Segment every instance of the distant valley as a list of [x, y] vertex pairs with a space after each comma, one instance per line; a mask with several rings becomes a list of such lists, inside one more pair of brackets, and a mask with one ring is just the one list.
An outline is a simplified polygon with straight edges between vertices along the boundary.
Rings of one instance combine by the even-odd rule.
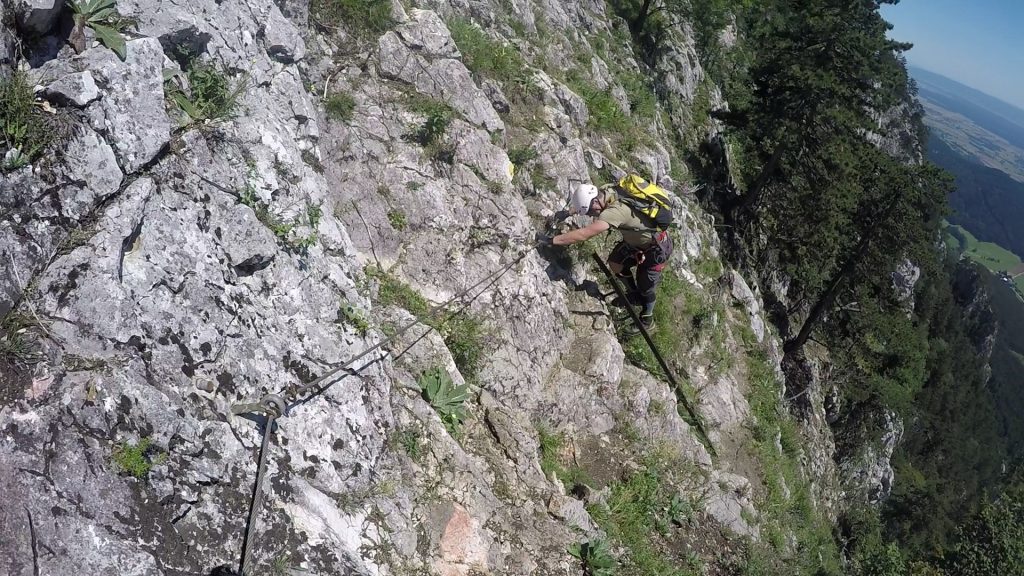
[[990, 96], [940, 75], [914, 67], [910, 67], [911, 73], [918, 85], [918, 96], [926, 111], [925, 122], [934, 136], [940, 139], [953, 150], [961, 155], [982, 165], [999, 170], [1019, 182], [1024, 182], [1024, 111]]
[[[918, 83], [920, 100], [925, 108], [925, 122], [931, 131], [927, 152], [928, 159], [954, 175], [956, 188], [948, 200], [952, 211], [948, 218], [945, 241], [947, 248], [980, 265], [988, 290], [989, 302], [998, 326], [990, 363], [992, 370], [989, 386], [998, 401], [998, 419], [1007, 437], [1024, 438], [1024, 423], [1019, 416], [1024, 410], [1024, 397], [1021, 393], [1024, 366], [1024, 239], [1024, 111], [940, 75], [910, 67], [911, 74]], [[1015, 446], [1012, 451], [1019, 453], [1024, 446]]]

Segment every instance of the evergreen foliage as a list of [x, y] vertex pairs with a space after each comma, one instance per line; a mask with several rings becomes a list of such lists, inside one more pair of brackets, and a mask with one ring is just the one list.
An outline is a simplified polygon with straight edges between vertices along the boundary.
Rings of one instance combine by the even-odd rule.
[[[1000, 467], [1009, 455], [983, 362], [972, 336], [979, 332], [954, 290], [955, 269], [936, 248], [953, 180], [932, 164], [917, 162], [925, 138], [921, 111], [901, 53], [910, 47], [886, 38], [889, 27], [877, 10], [886, 0], [769, 0], [748, 6], [736, 2], [730, 6], [740, 42], [728, 55], [739, 67], [716, 79], [730, 103], [730, 111], [711, 111], [726, 124], [725, 142], [744, 165], [733, 171], [738, 190], [711, 196], [722, 218], [725, 245], [737, 265], [780, 273], [789, 280], [787, 308], [777, 307], [774, 316], [791, 358], [798, 358], [812, 339], [828, 347], [832, 381], [838, 382], [844, 398], [842, 417], [850, 421], [859, 413], [895, 410], [906, 424], [905, 441], [895, 460], [897, 478], [892, 498], [872, 520], [848, 523], [845, 550], [859, 575], [966, 573], [943, 559], [960, 550], [974, 558], [962, 535], [982, 534], [965, 522], [981, 509], [1004, 520], [1013, 514], [984, 505], [986, 493], [1001, 494]], [[662, 10], [690, 11], [698, 4], [636, 4], [617, 6], [635, 33], [651, 39]], [[888, 150], [872, 132], [895, 110], [918, 140]], [[893, 283], [894, 272], [908, 260], [921, 268], [923, 275], [912, 294], [902, 293]], [[725, 54], [715, 42], [697, 41], [703, 56]], [[714, 28], [730, 20], [709, 11], [705, 25]], [[999, 573], [1016, 573], [1001, 564]]]

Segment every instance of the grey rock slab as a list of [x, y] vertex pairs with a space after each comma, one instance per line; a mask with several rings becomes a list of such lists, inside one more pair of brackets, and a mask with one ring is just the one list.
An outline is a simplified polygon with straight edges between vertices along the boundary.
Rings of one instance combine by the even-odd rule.
[[112, 144], [125, 173], [131, 174], [151, 161], [169, 142], [172, 125], [165, 111], [162, 70], [165, 57], [160, 42], [155, 38], [143, 38], [127, 42], [127, 59], [122, 63], [113, 52], [104, 47], [93, 48], [81, 54], [79, 62], [93, 75], [103, 94], [100, 100], [89, 106], [90, 118], [94, 129], [105, 135]]
[[763, 342], [765, 335], [765, 325], [762, 315], [760, 300], [750, 288], [743, 277], [737, 271], [733, 270], [730, 274], [730, 279], [731, 293], [733, 298], [744, 307], [748, 314], [751, 328], [753, 330], [758, 342]]
[[100, 92], [89, 70], [63, 76], [45, 87], [44, 96], [58, 104], [69, 105], [82, 108], [100, 97]]
[[714, 470], [711, 474], [708, 484], [712, 492], [704, 497], [705, 511], [735, 534], [756, 539], [761, 535], [757, 525], [752, 525], [747, 521], [758, 517], [750, 498], [752, 493], [749, 481], [745, 478], [735, 474]]
[[265, 267], [277, 256], [278, 248], [274, 235], [258, 220], [250, 207], [240, 204], [226, 209], [223, 221], [218, 227], [221, 232], [221, 243], [230, 263], [239, 274], [248, 275]]
[[569, 348], [570, 352], [564, 361], [567, 368], [576, 372], [588, 378], [603, 382], [618, 383], [622, 375], [625, 356], [620, 345], [613, 335], [607, 332], [597, 332], [585, 337], [577, 338]]
[[59, 216], [47, 198], [36, 201], [49, 186], [38, 178], [29, 166], [19, 170], [7, 173], [0, 173], [0, 256], [0, 317], [6, 315], [21, 295], [23, 290], [46, 263], [66, 234], [60, 227], [52, 225], [48, 219]]
[[921, 276], [921, 269], [908, 259], [904, 259], [892, 273], [892, 282], [899, 299], [912, 309], [914, 305], [913, 299], [914, 289]]
[[68, 184], [58, 189], [61, 213], [68, 218], [79, 220], [90, 213], [95, 206], [105, 198], [119, 189], [123, 176], [112, 148], [95, 131], [88, 127], [83, 127], [66, 146], [61, 163], [54, 169]]
[[410, 19], [395, 29], [396, 34], [400, 36], [404, 44], [411, 50], [420, 53], [427, 58], [459, 58], [461, 55], [446, 25], [436, 13], [430, 10], [412, 9], [408, 15]]
[[[481, 174], [488, 182], [501, 184], [503, 188], [511, 186], [513, 167], [504, 149], [492, 143], [487, 132], [472, 127], [460, 121], [455, 121], [449, 129], [451, 138], [456, 144], [455, 157], [456, 161], [471, 167]], [[481, 189], [479, 193], [488, 193]]]
[[46, 34], [54, 25], [64, 6], [64, 0], [19, 0], [14, 7], [17, 17], [18, 26], [29, 35], [38, 36]]
[[[430, 57], [420, 54], [419, 50], [406, 44], [402, 36], [394, 30], [383, 35], [378, 41], [378, 65], [383, 76], [398, 79], [414, 85], [417, 91], [445, 102], [471, 122], [490, 131], [504, 130], [504, 124], [485, 93], [475, 84], [469, 71], [462, 62], [452, 58]], [[442, 34], [434, 26], [433, 20], [421, 14], [419, 21], [413, 21], [405, 26], [423, 26], [432, 32], [422, 31], [416, 38], [432, 38], [431, 34]]]
[[263, 26], [263, 36], [264, 44], [269, 55], [276, 60], [286, 64], [290, 64], [303, 59], [306, 53], [305, 44], [298, 28], [282, 14], [276, 6], [271, 5]]
[[500, 83], [493, 79], [486, 78], [481, 81], [481, 87], [485, 94], [489, 99], [493, 108], [499, 113], [508, 114], [511, 110], [511, 104], [501, 88]]
[[572, 528], [580, 530], [586, 533], [592, 533], [596, 532], [598, 528], [594, 523], [586, 509], [583, 501], [557, 493], [555, 493], [549, 498], [547, 506], [548, 513], [555, 518], [563, 521]]

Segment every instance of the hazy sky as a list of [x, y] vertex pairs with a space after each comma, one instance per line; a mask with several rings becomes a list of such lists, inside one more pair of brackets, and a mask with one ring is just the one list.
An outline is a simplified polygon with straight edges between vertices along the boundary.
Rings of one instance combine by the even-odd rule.
[[889, 35], [894, 39], [914, 43], [914, 48], [905, 54], [910, 64], [936, 72], [1024, 109], [1024, 0], [901, 0], [896, 6], [883, 5], [882, 15], [895, 26]]

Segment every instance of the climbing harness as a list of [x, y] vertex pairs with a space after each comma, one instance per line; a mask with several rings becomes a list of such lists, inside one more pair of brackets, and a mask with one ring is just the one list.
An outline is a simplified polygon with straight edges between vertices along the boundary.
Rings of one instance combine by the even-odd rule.
[[[628, 312], [630, 317], [650, 348], [663, 371], [675, 391], [680, 404], [682, 404], [696, 430], [704, 440], [705, 445], [712, 456], [716, 455], [714, 448], [700, 418], [690, 404], [682, 388], [677, 381], [673, 372], [669, 367], [633, 307], [626, 304], [625, 308]], [[601, 257], [596, 253], [592, 255], [594, 260], [602, 271], [607, 277], [612, 286], [614, 291], [623, 302], [628, 302], [627, 296], [615, 276]]]
[[[323, 375], [299, 387], [290, 389], [280, 394], [268, 394], [257, 403], [246, 403], [234, 405], [231, 412], [237, 415], [248, 413], [262, 414], [267, 418], [263, 427], [261, 445], [257, 463], [257, 473], [253, 488], [243, 539], [241, 558], [238, 572], [239, 576], [249, 576], [255, 572], [246, 572], [251, 567], [256, 518], [262, 507], [263, 496], [262, 484], [266, 471], [266, 460], [270, 447], [270, 436], [273, 431], [276, 420], [286, 415], [289, 408], [319, 394], [346, 376], [358, 376], [363, 369], [380, 360], [372, 360], [356, 369], [350, 368], [354, 363], [402, 336], [416, 325], [435, 318], [457, 301], [479, 289], [477, 293], [449, 314], [459, 314], [488, 290], [509, 270], [535, 249], [532, 245], [503, 266], [485, 276], [471, 286], [457, 293], [446, 301], [431, 308], [425, 318], [417, 318], [404, 325], [396, 332], [333, 368]], [[435, 328], [428, 325], [428, 329], [420, 338]]]

